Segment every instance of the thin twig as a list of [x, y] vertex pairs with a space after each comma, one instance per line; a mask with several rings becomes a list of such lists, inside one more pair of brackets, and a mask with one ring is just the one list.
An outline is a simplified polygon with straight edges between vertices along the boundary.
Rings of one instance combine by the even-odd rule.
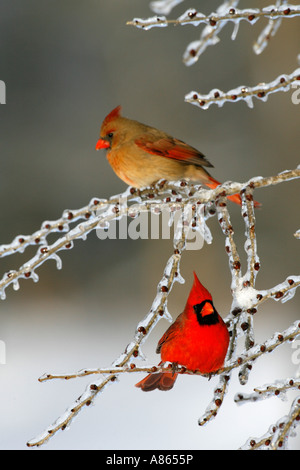
[[159, 319], [165, 317], [169, 319], [166, 305], [169, 293], [171, 292], [174, 282], [179, 281], [183, 278], [179, 275], [179, 267], [181, 256], [181, 251], [177, 248], [175, 253], [172, 255], [167, 264], [162, 279], [158, 285], [157, 294], [153, 302], [152, 306], [148, 315], [138, 324], [134, 339], [126, 348], [125, 352], [113, 362], [113, 372], [108, 372], [109, 375], [102, 379], [89, 385], [83, 395], [76, 400], [74, 404], [69, 407], [61, 419], [60, 418], [41, 435], [27, 443], [28, 447], [39, 446], [43, 444], [58, 431], [66, 428], [82, 408], [86, 405], [90, 405], [97, 394], [104, 389], [107, 384], [112, 382], [116, 379], [116, 374], [115, 370], [118, 370], [126, 365], [140, 354], [140, 346], [146, 339], [148, 335]]
[[222, 91], [216, 88], [212, 89], [208, 94], [202, 94], [195, 91], [189, 92], [185, 97], [186, 102], [196, 105], [205, 110], [209, 108], [212, 104], [216, 104], [220, 107], [224, 105], [227, 102], [237, 102], [241, 100], [245, 101], [250, 108], [253, 108], [253, 98], [256, 98], [262, 101], [266, 101], [269, 95], [273, 93], [290, 90], [295, 82], [299, 82], [300, 78], [300, 68], [296, 68], [291, 74], [280, 74], [274, 81], [267, 83], [261, 83], [253, 87], [243, 85], [225, 92]]
[[237, 22], [244, 19], [253, 25], [260, 18], [274, 19], [283, 18], [292, 18], [300, 16], [300, 5], [284, 5], [276, 9], [269, 7], [240, 10], [231, 8], [228, 13], [219, 15], [214, 13], [207, 15], [202, 14], [190, 9], [187, 12], [176, 19], [168, 19], [162, 15], [147, 19], [135, 18], [125, 24], [146, 30], [152, 27], [162, 27], [170, 25], [183, 25], [190, 24], [197, 26], [203, 23], [211, 26], [215, 26], [219, 23], [224, 22]]

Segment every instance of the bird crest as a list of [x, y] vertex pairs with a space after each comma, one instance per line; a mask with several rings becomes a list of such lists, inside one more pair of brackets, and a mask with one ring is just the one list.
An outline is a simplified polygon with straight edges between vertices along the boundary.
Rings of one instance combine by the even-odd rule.
[[121, 106], [119, 105], [110, 112], [105, 118], [103, 122], [103, 127], [110, 123], [112, 121], [120, 117], [121, 110]]
[[202, 285], [197, 276], [195, 272], [194, 273], [194, 281], [192, 289], [191, 289], [187, 303], [192, 306], [200, 303], [206, 300], [211, 300], [212, 302], [212, 297], [209, 291]]

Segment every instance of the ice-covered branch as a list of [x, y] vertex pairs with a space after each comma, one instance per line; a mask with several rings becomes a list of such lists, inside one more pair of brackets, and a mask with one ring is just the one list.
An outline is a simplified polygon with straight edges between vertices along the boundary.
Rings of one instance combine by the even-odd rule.
[[[289, 276], [287, 280], [277, 286], [263, 291], [255, 289], [256, 274], [260, 266], [257, 250], [253, 193], [256, 188], [272, 185], [300, 177], [300, 169], [285, 171], [275, 176], [251, 178], [247, 183], [225, 183], [214, 190], [205, 190], [199, 186], [191, 185], [184, 181], [169, 183], [162, 181], [153, 187], [140, 191], [130, 187], [125, 194], [137, 203], [134, 207], [124, 203], [124, 193], [120, 198], [112, 197], [114, 212], [107, 201], [103, 201], [104, 218], [98, 217], [97, 224], [107, 222], [106, 218], [114, 213], [115, 218], [124, 214], [133, 215], [142, 210], [159, 209], [161, 203], [168, 203], [172, 207], [183, 207], [187, 202], [192, 205], [193, 221], [194, 228], [200, 230], [206, 241], [211, 243], [211, 235], [206, 221], [215, 213], [225, 237], [225, 249], [228, 256], [230, 270], [232, 278], [232, 302], [231, 311], [225, 320], [231, 336], [225, 366], [214, 374], [220, 376], [212, 400], [205, 413], [199, 420], [200, 425], [206, 424], [210, 419], [216, 416], [224, 400], [230, 381], [231, 370], [240, 369], [240, 383], [245, 383], [254, 362], [261, 356], [271, 352], [284, 343], [293, 339], [300, 334], [300, 325], [299, 320], [281, 333], [276, 333], [262, 344], [255, 344], [254, 336], [253, 317], [261, 303], [270, 298], [283, 301], [292, 297], [300, 283], [300, 276]], [[82, 408], [91, 404], [95, 397], [110, 383], [114, 382], [119, 374], [131, 372], [142, 372], [168, 371], [168, 365], [140, 367], [135, 363], [137, 359], [145, 359], [140, 347], [161, 318], [171, 319], [167, 306], [168, 297], [175, 282], [183, 282], [180, 272], [180, 261], [186, 246], [186, 227], [191, 224], [191, 220], [183, 210], [173, 241], [173, 253], [167, 262], [162, 278], [158, 284], [155, 298], [147, 315], [138, 323], [133, 339], [127, 346], [124, 351], [113, 363], [111, 367], [96, 369], [87, 369], [71, 374], [47, 374], [38, 379], [42, 382], [58, 378], [70, 379], [90, 375], [99, 375], [98, 379], [89, 384], [83, 393], [58, 420], [39, 436], [28, 442], [29, 447], [42, 445], [59, 430], [65, 429]], [[241, 260], [234, 239], [234, 230], [231, 223], [226, 196], [240, 191], [242, 199], [241, 214], [245, 224], [247, 264], [243, 274]], [[245, 340], [245, 347], [243, 352], [237, 355], [237, 339], [242, 336]], [[190, 371], [179, 365], [179, 373], [197, 374], [197, 371]]]
[[[124, 373], [155, 372], [169, 372], [171, 364], [158, 366], [154, 365], [141, 367], [130, 361], [137, 351], [141, 342], [136, 341], [132, 348], [127, 347], [126, 353], [126, 357], [122, 356], [122, 361], [117, 360], [111, 367], [92, 369], [84, 369], [76, 373], [64, 374], [45, 374], [38, 380], [42, 382], [49, 380], [58, 379], [68, 380], [93, 375], [108, 375], [108, 376], [90, 384], [78, 402], [72, 405], [67, 412], [44, 433], [28, 443], [29, 446], [38, 445], [42, 444], [57, 431], [64, 428], [84, 405], [90, 404], [96, 393], [102, 390], [109, 381], [114, 381], [117, 375]], [[214, 390], [214, 396], [205, 413], [199, 420], [200, 427], [207, 424], [210, 419], [216, 417], [217, 413], [223, 402], [228, 386], [230, 378], [230, 372], [234, 369], [242, 367], [245, 364], [249, 364], [259, 357], [273, 351], [286, 342], [295, 339], [300, 333], [300, 321], [298, 320], [286, 330], [280, 333], [273, 334], [273, 337], [262, 344], [257, 345], [249, 350], [244, 355], [240, 355], [236, 358], [227, 362], [223, 368], [209, 375], [195, 371], [189, 370], [184, 367], [178, 366], [178, 373], [183, 374], [201, 375], [205, 377], [210, 377], [216, 375], [221, 375], [220, 379]], [[271, 389], [269, 386], [266, 392], [259, 390], [250, 398], [239, 393], [235, 399], [236, 402], [249, 400], [256, 401], [263, 393], [272, 393], [272, 391], [277, 395], [282, 391], [288, 388], [299, 388], [299, 382], [289, 379], [288, 384], [278, 384]], [[116, 362], [120, 362], [120, 365], [115, 365]]]
[[289, 378], [284, 380], [276, 380], [276, 382], [272, 384], [265, 385], [261, 387], [256, 387], [253, 393], [247, 394], [241, 393], [237, 393], [234, 399], [236, 403], [241, 404], [248, 402], [254, 402], [266, 399], [266, 398], [276, 396], [281, 398], [285, 395], [287, 391], [295, 389], [295, 390], [300, 389], [300, 378]]
[[289, 414], [279, 419], [276, 424], [272, 424], [269, 428], [268, 432], [259, 438], [249, 438], [245, 444], [241, 448], [241, 450], [272, 449], [270, 450], [286, 449], [289, 437], [293, 435], [297, 426], [299, 425], [300, 421], [300, 397], [297, 397], [293, 402], [290, 409]]
[[[183, 56], [183, 62], [188, 66], [193, 65], [207, 48], [220, 42], [219, 35], [222, 29], [229, 23], [233, 23], [234, 29], [231, 38], [235, 39], [238, 33], [240, 22], [245, 21], [252, 25], [263, 18], [269, 21], [253, 45], [253, 49], [256, 54], [260, 54], [266, 47], [281, 25], [283, 19], [300, 17], [300, 5], [289, 4], [286, 0], [276, 0], [276, 4], [259, 8], [237, 9], [239, 0], [226, 0], [213, 12], [207, 15], [200, 12], [193, 8], [188, 9], [176, 19], [168, 19], [165, 15], [169, 14], [173, 7], [180, 2], [151, 2], [157, 4], [157, 8], [152, 8], [158, 15], [146, 19], [136, 18], [126, 23], [142, 29], [148, 30], [154, 27], [166, 27], [170, 25], [183, 25], [204, 26], [199, 39], [193, 41], [187, 46]], [[300, 75], [300, 69], [296, 69], [291, 75], [280, 74], [278, 78], [269, 83], [260, 83], [254, 87], [240, 86], [225, 92], [214, 87], [207, 95], [193, 91], [185, 95], [185, 101], [206, 109], [212, 104], [222, 105], [226, 102], [236, 102], [243, 99], [249, 107], [253, 107], [253, 97], [265, 102], [271, 93], [289, 91]]]
[[[218, 219], [222, 230], [225, 236], [225, 247], [229, 260], [229, 264], [232, 277], [232, 283], [231, 287], [233, 299], [231, 313], [227, 318], [227, 322], [231, 335], [231, 339], [228, 352], [226, 366], [217, 373], [222, 374], [219, 383], [214, 392], [214, 396], [205, 413], [199, 420], [199, 424], [203, 425], [216, 416], [224, 399], [230, 379], [230, 371], [239, 366], [239, 379], [242, 385], [247, 382], [249, 373], [252, 369], [253, 363], [261, 355], [272, 351], [283, 342], [291, 339], [299, 334], [299, 322], [291, 327], [284, 333], [275, 335], [268, 343], [255, 346], [253, 315], [257, 310], [258, 304], [269, 298], [285, 301], [292, 297], [300, 283], [300, 276], [290, 276], [288, 280], [273, 288], [263, 292], [255, 290], [255, 281], [257, 273], [260, 268], [260, 263], [257, 251], [253, 194], [254, 181], [241, 191], [242, 199], [242, 208], [241, 212], [245, 223], [245, 234], [246, 238], [245, 249], [247, 256], [247, 272], [242, 276], [240, 259], [234, 239], [234, 232], [225, 200], [217, 205]], [[245, 351], [243, 356], [234, 357], [238, 338], [242, 333], [245, 338]]]
[[296, 320], [292, 325], [282, 332], [276, 333], [269, 339], [263, 343], [256, 345], [233, 360], [225, 364], [223, 368], [218, 371], [219, 374], [226, 372], [239, 367], [244, 364], [250, 363], [259, 357], [267, 353], [273, 352], [274, 350], [285, 342], [291, 341], [300, 335], [300, 320]]
[[[62, 261], [58, 253], [62, 250], [69, 250], [73, 247], [76, 240], [85, 240], [88, 234], [93, 230], [107, 228], [108, 224], [115, 220], [119, 220], [128, 215], [135, 215], [142, 211], [158, 208], [162, 205], [169, 207], [171, 211], [177, 208], [182, 209], [188, 204], [192, 207], [194, 203], [203, 204], [215, 201], [222, 197], [240, 192], [250, 185], [254, 188], [267, 186], [291, 179], [300, 177], [300, 168], [284, 172], [272, 177], [256, 177], [245, 183], [237, 183], [229, 182], [219, 186], [213, 190], [205, 189], [201, 186], [191, 185], [185, 182], [174, 183], [160, 182], [151, 188], [146, 188], [141, 191], [129, 187], [124, 193], [114, 196], [108, 200], [93, 198], [89, 205], [77, 210], [65, 210], [61, 218], [54, 221], [46, 221], [42, 224], [41, 229], [28, 236], [18, 235], [11, 243], [0, 246], [0, 255], [7, 256], [19, 252], [23, 252], [29, 245], [38, 245], [39, 247], [35, 255], [26, 262], [17, 270], [12, 269], [5, 273], [0, 281], [0, 297], [3, 301], [6, 297], [6, 289], [11, 283], [16, 291], [19, 287], [19, 279], [31, 279], [36, 283], [39, 279], [36, 270], [49, 259], [54, 259], [59, 270], [62, 266]], [[48, 246], [47, 235], [54, 233], [67, 232], [64, 236], [60, 237], [53, 243]], [[80, 219], [84, 219], [74, 227], [69, 226]]]
[[[258, 38], [254, 43], [253, 48], [255, 53], [257, 54], [261, 54], [267, 46], [271, 38], [274, 37], [278, 30], [282, 22], [282, 17], [280, 17], [276, 19], [270, 18], [265, 28], [263, 29]], [[287, 4], [287, 0], [277, 0], [275, 6], [276, 9], [280, 7], [281, 6], [285, 6], [285, 8]]]
[[147, 315], [137, 326], [133, 341], [128, 344], [124, 352], [114, 362], [112, 366], [112, 370], [106, 377], [102, 377], [88, 386], [85, 391], [66, 411], [63, 415], [44, 432], [39, 436], [31, 440], [27, 444], [29, 447], [38, 446], [44, 443], [59, 430], [65, 429], [84, 406], [91, 404], [96, 395], [104, 389], [108, 383], [115, 381], [116, 377], [116, 369], [121, 368], [131, 363], [134, 358], [143, 357], [140, 347], [156, 324], [163, 317], [170, 321], [171, 317], [167, 309], [167, 300], [170, 293], [175, 282], [184, 282], [179, 270], [181, 253], [184, 248], [184, 231], [182, 231], [182, 237], [174, 241], [174, 253], [167, 262], [162, 278], [157, 287], [157, 293], [150, 310]]
[[[196, 370], [190, 370], [180, 364], [176, 367], [176, 371], [181, 374], [198, 375], [208, 378], [213, 376], [226, 374], [234, 369], [238, 368], [245, 364], [250, 362], [265, 354], [272, 352], [277, 348], [286, 342], [294, 340], [300, 333], [300, 320], [296, 320], [286, 331], [274, 334], [271, 339], [248, 350], [246, 354], [240, 355], [236, 359], [228, 360], [222, 368], [210, 374], [204, 374]], [[75, 373], [45, 374], [39, 378], [39, 382], [43, 382], [56, 379], [61, 379], [68, 380], [93, 375], [100, 375], [111, 374], [116, 375], [124, 373], [134, 373], [145, 372], [149, 373], [158, 372], [169, 372], [171, 364], [139, 366], [132, 362], [128, 365], [123, 366], [119, 365], [94, 369], [83, 369]], [[298, 388], [300, 384], [299, 380], [295, 380], [291, 382], [291, 378], [288, 381], [280, 382], [276, 385], [266, 387], [266, 389], [255, 389], [255, 394], [247, 395], [237, 394], [236, 402], [249, 400], [256, 401], [265, 395], [273, 393], [280, 394], [275, 391], [281, 391], [293, 388]], [[138, 355], [134, 354], [135, 358]]]
[[289, 75], [280, 74], [276, 79], [268, 83], [261, 83], [253, 87], [243, 85], [225, 92], [218, 89], [213, 89], [207, 94], [201, 94], [195, 91], [192, 91], [185, 96], [185, 101], [198, 106], [202, 109], [208, 109], [213, 103], [221, 107], [227, 102], [236, 102], [242, 100], [251, 108], [253, 108], [253, 97], [266, 102], [270, 94], [278, 92], [285, 92], [290, 90], [297, 81], [300, 86], [300, 68], [298, 68]]
[[194, 41], [189, 44], [183, 56], [184, 63], [189, 66], [195, 63], [208, 46], [212, 46], [218, 43], [219, 39], [218, 35], [226, 24], [230, 22], [234, 23], [234, 30], [232, 34], [232, 39], [236, 38], [240, 22], [245, 21], [253, 25], [260, 19], [264, 18], [269, 20], [268, 24], [262, 32], [253, 47], [255, 53], [258, 54], [264, 50], [270, 39], [277, 31], [283, 18], [294, 18], [300, 16], [300, 5], [293, 5], [289, 4], [285, 1], [277, 1], [275, 5], [267, 6], [263, 8], [241, 9], [236, 8], [239, 2], [236, 0], [229, 0], [224, 2], [218, 7], [217, 11], [206, 15], [197, 11], [192, 7], [176, 19], [167, 19], [165, 15], [169, 14], [170, 10], [167, 5], [155, 10], [159, 15], [145, 19], [136, 18], [126, 23], [142, 29], [148, 30], [154, 27], [165, 27], [169, 25], [189, 25], [198, 26], [204, 24], [205, 26], [201, 34], [200, 39]]
[[130, 25], [147, 30], [153, 27], [164, 27], [170, 25], [188, 25], [198, 26], [204, 23], [214, 27], [219, 23], [225, 23], [232, 22], [236, 24], [243, 20], [245, 20], [251, 24], [255, 24], [259, 19], [263, 18], [275, 20], [279, 18], [293, 18], [300, 15], [300, 5], [285, 4], [281, 5], [277, 8], [272, 5], [262, 8], [243, 9], [231, 8], [227, 10], [229, 2], [225, 2], [225, 8], [223, 4], [219, 12], [206, 15], [196, 11], [195, 9], [188, 9], [186, 12], [176, 19], [168, 19], [164, 16], [160, 16], [152, 17], [147, 19], [137, 18], [127, 22], [127, 25]]

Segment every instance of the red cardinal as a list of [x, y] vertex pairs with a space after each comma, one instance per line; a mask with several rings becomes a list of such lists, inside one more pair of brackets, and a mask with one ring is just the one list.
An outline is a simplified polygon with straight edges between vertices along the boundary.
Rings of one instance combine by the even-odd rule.
[[[229, 334], [226, 325], [215, 309], [213, 304], [211, 295], [198, 279], [194, 272], [194, 283], [190, 292], [184, 311], [180, 314], [172, 325], [168, 329], [159, 341], [156, 352], [161, 354], [162, 363], [167, 361], [184, 366], [188, 369], [193, 370], [197, 370], [201, 373], [210, 373], [220, 369], [223, 365], [229, 343]], [[177, 373], [160, 372], [156, 373], [151, 373], [135, 385], [145, 391], [151, 391], [155, 389], [166, 391], [172, 388], [177, 377]]]
[[[100, 132], [100, 138], [96, 145], [96, 150], [103, 149], [109, 150], [107, 157], [110, 164], [117, 175], [127, 184], [139, 188], [149, 186], [161, 179], [172, 181], [183, 179], [201, 183], [211, 188], [215, 188], [222, 183], [211, 177], [205, 167], [213, 167], [201, 152], [185, 143], [159, 130], [121, 116], [121, 107], [117, 106], [104, 120]], [[237, 194], [227, 198], [241, 205], [241, 197]]]

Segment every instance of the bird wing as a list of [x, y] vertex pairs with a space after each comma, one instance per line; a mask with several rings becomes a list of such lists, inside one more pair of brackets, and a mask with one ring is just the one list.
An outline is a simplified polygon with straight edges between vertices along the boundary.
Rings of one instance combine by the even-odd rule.
[[202, 166], [213, 167], [213, 166], [200, 151], [179, 140], [167, 135], [163, 137], [150, 136], [147, 134], [135, 140], [135, 144], [139, 147], [145, 151], [150, 154], [157, 155], [181, 161], [181, 162], [189, 164], [193, 164], [197, 166]]
[[156, 349], [156, 353], [160, 353], [161, 349], [162, 346], [167, 342], [171, 341], [177, 336], [179, 331], [182, 329], [182, 325], [183, 319], [181, 315], [179, 315], [173, 324], [168, 328], [159, 341]]

